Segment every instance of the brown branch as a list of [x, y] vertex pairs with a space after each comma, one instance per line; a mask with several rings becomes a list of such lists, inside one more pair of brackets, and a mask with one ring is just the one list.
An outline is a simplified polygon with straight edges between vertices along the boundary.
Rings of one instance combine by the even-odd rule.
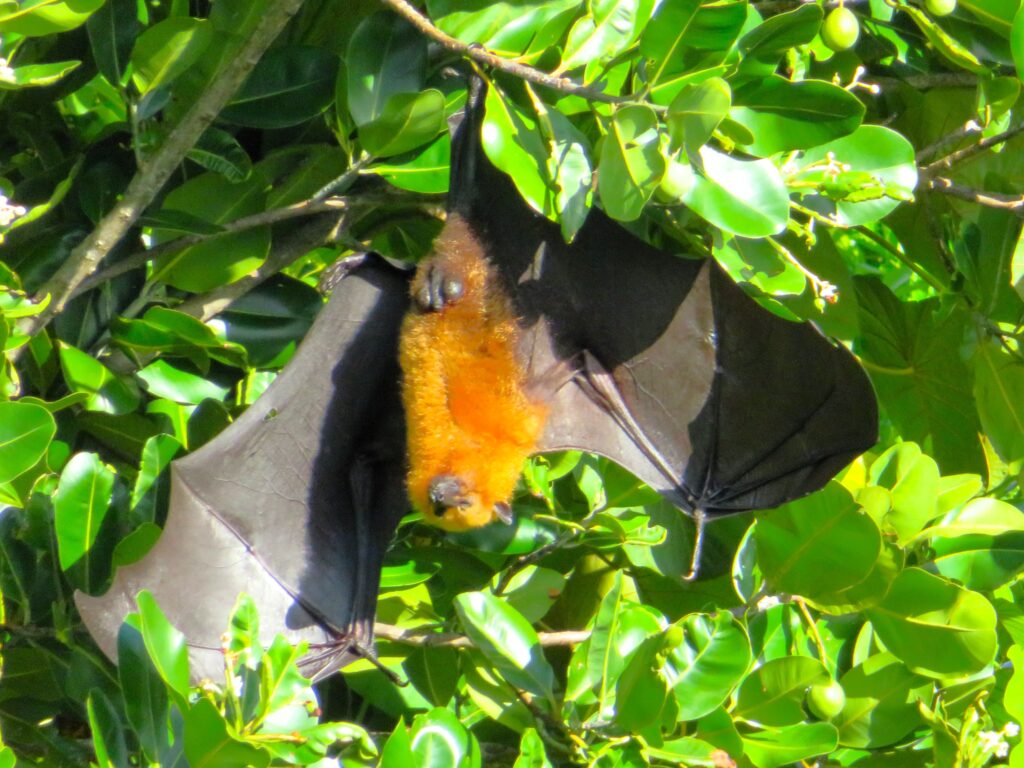
[[347, 201], [341, 198], [329, 198], [321, 201], [311, 199], [286, 207], [264, 211], [237, 219], [224, 225], [215, 233], [186, 235], [161, 244], [150, 249], [133, 253], [107, 268], [94, 274], [82, 282], [71, 296], [77, 296], [129, 271], [143, 266], [148, 262], [227, 233], [234, 233], [295, 218], [319, 214], [333, 210], [343, 210]]
[[[475, 647], [468, 637], [454, 633], [426, 633], [405, 629], [390, 624], [374, 623], [374, 634], [377, 638], [412, 646], [432, 647], [470, 648]], [[591, 633], [585, 629], [576, 631], [542, 632], [538, 634], [541, 647], [571, 646], [579, 644], [588, 639]]]
[[590, 100], [613, 104], [633, 102], [632, 97], [618, 97], [583, 86], [567, 78], [546, 73], [529, 66], [506, 59], [489, 52], [479, 44], [466, 44], [448, 35], [439, 29], [418, 10], [405, 0], [381, 0], [381, 2], [408, 21], [422, 33], [452, 52], [465, 56], [477, 62], [505, 72], [524, 80], [562, 92], [577, 95]]
[[1024, 123], [997, 134], [983, 139], [976, 143], [955, 151], [935, 161], [921, 169], [921, 179], [926, 179], [994, 146], [1002, 143], [1024, 132]]
[[322, 215], [284, 238], [272, 250], [265, 262], [250, 274], [234, 282], [190, 298], [174, 309], [194, 316], [205, 322], [226, 309], [235, 301], [313, 249], [327, 242], [339, 225], [338, 216]]
[[935, 177], [927, 181], [928, 189], [950, 196], [976, 203], [988, 207], [1010, 211], [1024, 217], [1024, 196], [1016, 195], [1011, 195], [974, 189], [957, 183], [948, 178], [942, 177]]
[[138, 170], [119, 201], [88, 236], [73, 250], [65, 262], [37, 293], [39, 299], [49, 294], [53, 299], [44, 311], [27, 322], [25, 327], [26, 333], [35, 334], [49, 323], [60, 312], [83, 281], [97, 270], [103, 259], [122, 238], [156, 196], [206, 129], [243, 82], [269, 46], [302, 4], [303, 0], [280, 0], [271, 4], [250, 36], [205, 92], [197, 99], [146, 165]]
[[949, 147], [965, 138], [972, 133], [976, 133], [982, 130], [981, 126], [973, 120], [969, 120], [964, 124], [953, 131], [937, 140], [916, 153], [915, 160], [918, 164], [925, 162], [940, 152], [945, 150]]

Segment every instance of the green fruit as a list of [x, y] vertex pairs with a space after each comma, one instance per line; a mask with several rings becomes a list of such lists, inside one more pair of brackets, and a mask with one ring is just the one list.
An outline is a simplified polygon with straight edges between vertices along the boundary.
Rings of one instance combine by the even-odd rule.
[[674, 160], [669, 160], [664, 174], [655, 195], [660, 201], [669, 204], [678, 202], [689, 192], [695, 181], [694, 173], [689, 164], [680, 163]]
[[942, 17], [951, 14], [956, 8], [957, 4], [957, 0], [925, 0], [924, 6], [928, 13], [935, 17]]
[[845, 7], [839, 7], [831, 11], [825, 20], [821, 30], [821, 36], [826, 45], [834, 51], [842, 51], [851, 48], [856, 42], [859, 36], [860, 28], [858, 18], [852, 11]]
[[838, 715], [845, 705], [846, 699], [844, 690], [839, 683], [833, 680], [826, 684], [811, 685], [806, 696], [807, 708], [813, 715], [821, 720], [830, 720]]
[[685, 634], [681, 626], [675, 625], [671, 625], [665, 632], [663, 646], [667, 650], [671, 650], [676, 648], [682, 644], [685, 638]]

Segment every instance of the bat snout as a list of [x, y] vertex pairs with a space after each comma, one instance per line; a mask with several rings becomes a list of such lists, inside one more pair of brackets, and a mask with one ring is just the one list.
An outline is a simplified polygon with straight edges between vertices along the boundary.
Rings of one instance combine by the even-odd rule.
[[469, 502], [464, 497], [464, 487], [462, 481], [454, 475], [438, 475], [431, 480], [428, 490], [428, 495], [436, 514], [441, 517], [448, 509], [466, 506]]
[[462, 298], [465, 292], [465, 284], [458, 276], [450, 273], [437, 264], [428, 264], [424, 273], [418, 279], [419, 284], [414, 291], [416, 303], [422, 312], [438, 312]]

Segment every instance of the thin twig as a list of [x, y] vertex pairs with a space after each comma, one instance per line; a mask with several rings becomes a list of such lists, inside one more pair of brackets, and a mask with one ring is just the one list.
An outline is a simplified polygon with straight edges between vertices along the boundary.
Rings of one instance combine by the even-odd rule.
[[337, 216], [324, 215], [319, 218], [307, 223], [276, 245], [264, 263], [251, 273], [232, 283], [218, 287], [206, 293], [194, 296], [176, 307], [178, 311], [195, 316], [204, 322], [227, 309], [232, 303], [310, 251], [328, 241], [330, 235], [337, 226]]
[[269, 46], [302, 4], [303, 0], [282, 0], [271, 4], [250, 36], [213, 82], [193, 104], [161, 146], [135, 174], [121, 199], [88, 236], [74, 249], [61, 267], [37, 292], [37, 299], [49, 294], [52, 298], [48, 308], [25, 323], [25, 331], [31, 335], [41, 330], [60, 312], [83, 281], [96, 271], [104, 258], [152, 202], [209, 125], [244, 81]]
[[333, 210], [343, 209], [348, 201], [342, 198], [330, 198], [322, 201], [308, 200], [290, 206], [264, 211], [237, 219], [223, 225], [217, 232], [206, 234], [189, 234], [161, 244], [149, 249], [131, 254], [83, 281], [72, 295], [77, 296], [129, 271], [142, 267], [148, 262], [206, 241], [221, 235], [240, 232], [262, 226], [305, 216], [311, 216]]
[[808, 608], [804, 599], [798, 596], [794, 596], [793, 601], [797, 606], [810, 633], [815, 644], [821, 662], [825, 663], [828, 657], [824, 643], [816, 625], [816, 623]]
[[1020, 216], [1024, 216], [1024, 196], [1016, 195], [1011, 195], [974, 189], [957, 183], [946, 177], [935, 177], [927, 180], [927, 186], [931, 190], [947, 195], [979, 204], [988, 207], [1010, 211]]
[[405, 0], [381, 0], [382, 3], [407, 20], [421, 32], [447, 49], [483, 64], [505, 72], [524, 80], [562, 92], [577, 95], [593, 101], [615, 104], [633, 101], [632, 97], [618, 97], [583, 86], [567, 78], [549, 74], [528, 66], [501, 57], [489, 52], [479, 44], [466, 44], [448, 35], [436, 27], [418, 10]]
[[977, 133], [982, 130], [981, 126], [973, 120], [968, 120], [967, 122], [950, 133], [940, 138], [916, 153], [915, 160], [918, 164], [922, 164], [954, 144], [958, 143], [970, 134]]
[[898, 248], [889, 242], [883, 237], [866, 226], [861, 225], [852, 228], [877, 244], [910, 269], [938, 292], [945, 293], [947, 288], [940, 280], [926, 270], [924, 270]]
[[1024, 132], [1024, 123], [995, 135], [982, 139], [976, 143], [953, 152], [935, 161], [921, 169], [921, 179], [926, 179], [963, 161], [992, 147], [1002, 143]]
[[149, 262], [227, 233], [235, 233], [300, 217], [313, 216], [327, 212], [361, 208], [371, 208], [389, 204], [418, 205], [437, 202], [437, 195], [421, 195], [410, 193], [399, 195], [388, 193], [384, 194], [366, 194], [350, 197], [331, 197], [319, 200], [316, 195], [304, 201], [288, 206], [264, 211], [237, 219], [222, 225], [217, 232], [206, 234], [192, 234], [183, 236], [146, 250], [140, 251], [125, 257], [114, 264], [96, 273], [83, 282], [72, 295], [76, 296], [120, 275], [143, 266]]
[[[455, 633], [427, 633], [406, 629], [388, 624], [374, 623], [374, 635], [378, 638], [410, 646], [429, 647], [471, 648], [475, 646], [468, 637]], [[537, 633], [541, 647], [557, 647], [578, 645], [590, 637], [590, 630], [543, 632]]]

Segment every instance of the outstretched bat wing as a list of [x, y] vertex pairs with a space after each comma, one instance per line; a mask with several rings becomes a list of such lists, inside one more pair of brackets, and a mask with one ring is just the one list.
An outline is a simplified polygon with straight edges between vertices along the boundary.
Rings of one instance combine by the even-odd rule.
[[[772, 507], [820, 488], [842, 467], [877, 440], [877, 402], [867, 377], [848, 350], [833, 344], [809, 324], [789, 322], [764, 309], [744, 293], [714, 262], [681, 258], [650, 246], [594, 208], [573, 243], [565, 244], [557, 227], [527, 207], [507, 177], [488, 162], [482, 145], [483, 87], [477, 84], [455, 143], [451, 204], [473, 227], [516, 302], [525, 324], [522, 357], [547, 388], [552, 406], [540, 449], [580, 448], [613, 458], [683, 508], [715, 515]], [[543, 373], [560, 368], [578, 371], [569, 384]]]
[[[405, 436], [398, 390], [397, 337], [407, 302], [407, 277], [378, 258], [370, 257], [342, 280], [288, 366], [254, 405], [210, 443], [172, 465], [171, 505], [164, 532], [152, 551], [139, 563], [118, 570], [113, 586], [103, 597], [75, 596], [83, 619], [106, 653], [115, 657], [117, 630], [140, 589], [148, 589], [189, 642], [194, 678], [221, 676], [220, 636], [239, 592], [251, 594], [260, 612], [265, 643], [284, 630], [291, 639], [330, 644], [342, 635], [365, 647], [370, 640], [383, 552], [401, 514], [408, 508], [403, 485]], [[342, 665], [352, 655], [341, 652], [324, 658], [306, 671], [319, 674]]]

